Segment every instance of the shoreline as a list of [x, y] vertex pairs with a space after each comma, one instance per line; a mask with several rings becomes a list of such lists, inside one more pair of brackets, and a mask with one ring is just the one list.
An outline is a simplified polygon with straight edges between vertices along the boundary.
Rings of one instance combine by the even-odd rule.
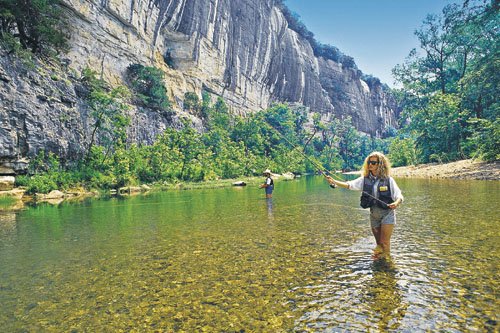
[[[82, 189], [73, 189], [62, 192], [57, 190], [47, 194], [29, 195], [24, 195], [24, 189], [16, 188], [9, 191], [0, 191], [0, 212], [20, 210], [31, 204], [45, 203], [56, 205], [64, 201], [81, 201], [90, 198], [102, 198], [106, 197], [138, 195], [163, 191], [176, 190], [207, 189], [227, 187], [233, 187], [235, 182], [243, 182], [249, 186], [259, 186], [262, 177], [242, 177], [242, 178], [218, 180], [205, 182], [193, 183], [189, 182], [183, 183], [163, 183], [150, 185], [130, 186], [119, 189], [118, 193], [111, 191], [107, 192], [101, 191], [86, 191]], [[396, 178], [454, 179], [469, 180], [483, 180], [496, 181], [500, 180], [500, 161], [490, 162], [482, 162], [469, 159], [447, 163], [433, 163], [392, 168], [391, 175]], [[289, 179], [286, 175], [273, 174], [275, 180], [283, 181]], [[353, 175], [360, 175], [359, 171], [342, 173]]]
[[[57, 205], [63, 202], [78, 202], [90, 199], [96, 199], [133, 196], [166, 191], [171, 191], [201, 189], [211, 189], [232, 187], [236, 187], [235, 182], [244, 182], [246, 186], [253, 186], [257, 187], [261, 182], [261, 177], [244, 177], [236, 179], [224, 179], [201, 182], [157, 183], [148, 185], [144, 184], [137, 186], [128, 186], [117, 189], [103, 190], [86, 190], [82, 188], [77, 188], [65, 190], [54, 190], [46, 194], [38, 193], [32, 195], [25, 194], [25, 189], [17, 187], [10, 190], [0, 191], [0, 213], [17, 211], [27, 208], [25, 206], [43, 204]], [[276, 178], [286, 180], [286, 176], [275, 174]]]
[[500, 180], [500, 161], [490, 162], [484, 162], [468, 159], [443, 164], [435, 163], [424, 164], [392, 168], [391, 175], [396, 178], [422, 178], [445, 179], [478, 180]]
[[[432, 163], [398, 167], [393, 167], [391, 170], [391, 176], [395, 178], [448, 179], [473, 180], [489, 180], [491, 181], [500, 180], [500, 161], [490, 162], [484, 162], [468, 159], [446, 163]], [[344, 172], [343, 174], [350, 175], [359, 175], [360, 171]]]

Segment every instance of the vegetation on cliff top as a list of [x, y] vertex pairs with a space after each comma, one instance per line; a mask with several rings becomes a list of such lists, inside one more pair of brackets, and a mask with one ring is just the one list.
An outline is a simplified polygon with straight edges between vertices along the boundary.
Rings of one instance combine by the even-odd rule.
[[279, 7], [286, 19], [288, 24], [288, 28], [296, 32], [308, 41], [312, 48], [315, 56], [329, 59], [342, 64], [346, 68], [351, 68], [357, 70], [357, 66], [353, 58], [342, 53], [337, 47], [321, 43], [316, 40], [313, 33], [310, 31], [300, 19], [300, 17], [297, 13], [293, 12], [284, 4], [282, 0], [277, 1], [277, 6]]

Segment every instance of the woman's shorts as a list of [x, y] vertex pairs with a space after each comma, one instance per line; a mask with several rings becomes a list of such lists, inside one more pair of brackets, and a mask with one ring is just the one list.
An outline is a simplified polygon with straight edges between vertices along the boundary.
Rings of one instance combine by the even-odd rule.
[[266, 187], [265, 188], [265, 193], [268, 194], [272, 194], [274, 187], [274, 185], [270, 185]]
[[381, 226], [383, 224], [394, 224], [396, 223], [396, 219], [395, 210], [381, 208], [377, 206], [374, 206], [370, 207], [370, 219], [371, 227], [373, 228], [377, 228]]

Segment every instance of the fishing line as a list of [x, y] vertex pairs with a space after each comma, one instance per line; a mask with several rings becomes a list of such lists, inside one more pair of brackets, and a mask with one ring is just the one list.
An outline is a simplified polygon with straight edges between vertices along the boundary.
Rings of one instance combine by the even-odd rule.
[[[305, 158], [316, 168], [318, 172], [324, 176], [326, 179], [326, 174], [328, 174], [333, 177], [340, 181], [341, 180], [328, 170], [323, 170], [323, 166], [319, 165], [318, 162], [315, 161], [308, 156], [303, 152], [297, 149], [298, 147], [291, 142], [279, 131], [271, 125], [264, 119], [264, 122], [272, 129], [285, 141], [292, 147], [292, 150], [295, 150]], [[335, 188], [336, 186], [337, 185], [332, 186]]]
[[[297, 149], [298, 152], [304, 157], [312, 164], [316, 167], [317, 171], [321, 174], [327, 179], [327, 177], [326, 173], [330, 175], [332, 178], [336, 178], [336, 180], [341, 181], [345, 181], [334, 174], [327, 170], [323, 170], [323, 166], [321, 166], [315, 161], [310, 158], [303, 152]], [[294, 149], [291, 150], [296, 150], [297, 146], [292, 143], [279, 131], [270, 124], [267, 120], [263, 119], [266, 125], [267, 125], [277, 133], [284, 140]], [[367, 195], [370, 197], [386, 206], [388, 206], [389, 205], [376, 197], [365, 191], [361, 191], [362, 193]], [[336, 185], [332, 184], [331, 183], [330, 187], [334, 188], [338, 187]]]

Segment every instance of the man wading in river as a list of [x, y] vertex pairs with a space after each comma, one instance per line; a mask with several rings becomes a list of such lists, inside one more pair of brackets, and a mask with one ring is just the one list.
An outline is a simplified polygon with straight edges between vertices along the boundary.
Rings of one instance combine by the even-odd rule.
[[404, 198], [398, 186], [395, 181], [390, 175], [390, 163], [384, 154], [377, 152], [372, 152], [365, 160], [361, 172], [362, 176], [352, 181], [343, 182], [336, 180], [329, 176], [326, 177], [327, 181], [332, 184], [348, 189], [362, 191], [360, 206], [364, 208], [370, 208], [370, 216], [371, 228], [376, 241], [377, 246], [374, 250], [373, 258], [378, 259], [390, 256], [390, 240], [396, 220], [395, 209], [402, 203]]
[[263, 174], [266, 178], [264, 183], [259, 186], [261, 188], [265, 188], [266, 198], [272, 198], [272, 194], [274, 187], [274, 183], [272, 178], [271, 177], [271, 171], [268, 169], [266, 169], [263, 173]]

